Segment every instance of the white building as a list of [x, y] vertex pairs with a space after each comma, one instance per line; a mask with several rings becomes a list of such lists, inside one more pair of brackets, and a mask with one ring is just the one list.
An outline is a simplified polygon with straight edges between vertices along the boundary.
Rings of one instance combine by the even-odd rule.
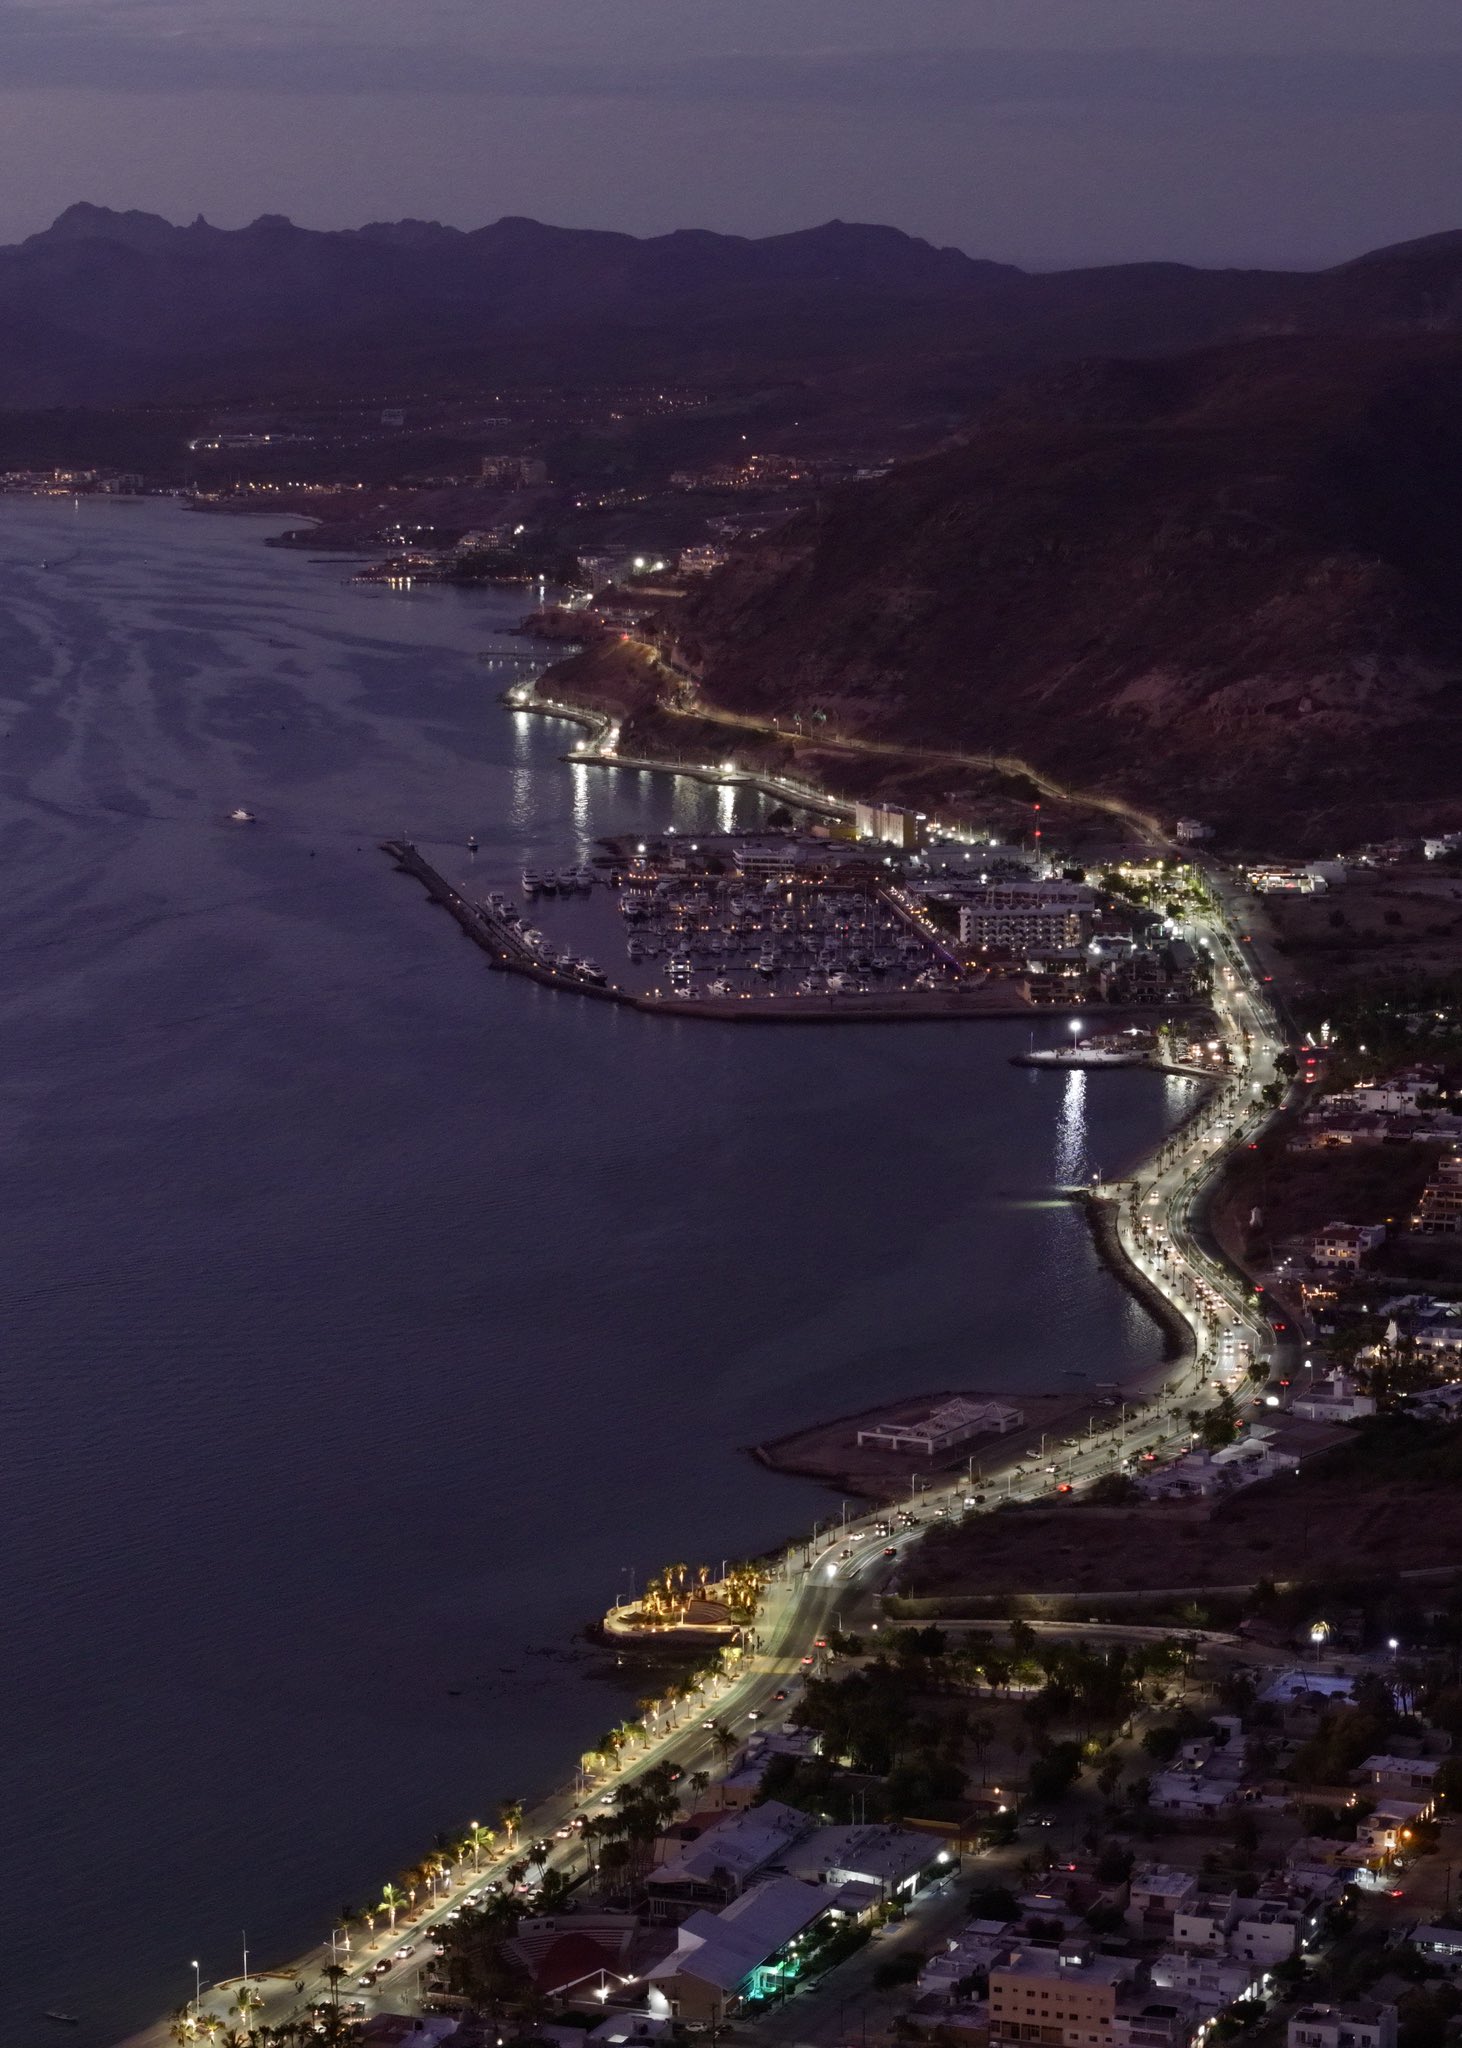
[[1365, 1225], [1331, 1222], [1311, 1240], [1307, 1248], [1309, 1256], [1316, 1265], [1333, 1270], [1357, 1270], [1365, 1256], [1386, 1241], [1385, 1225]]
[[929, 1958], [919, 1976], [918, 1987], [921, 1992], [931, 1991], [946, 1998], [950, 1997], [958, 1984], [973, 1976], [986, 1974], [997, 1963], [1003, 1963], [1019, 1943], [1006, 1924], [998, 1921], [975, 1921]]
[[1235, 1918], [1236, 1902], [1232, 1893], [1219, 1897], [1200, 1898], [1174, 1911], [1172, 1925], [1173, 1941], [1180, 1949], [1219, 1956], [1225, 1953], [1228, 1932]]
[[1351, 1379], [1343, 1373], [1336, 1373], [1331, 1378], [1318, 1380], [1297, 1393], [1291, 1402], [1291, 1412], [1302, 1418], [1317, 1421], [1342, 1422], [1375, 1415], [1377, 1406], [1374, 1397], [1360, 1393]]
[[1264, 1425], [1256, 1425], [1239, 1441], [1216, 1450], [1194, 1449], [1159, 1467], [1140, 1474], [1135, 1481], [1140, 1492], [1148, 1498], [1185, 1497], [1210, 1497], [1291, 1469], [1300, 1462], [1294, 1454], [1277, 1448], [1270, 1440], [1274, 1433]]
[[1398, 1756], [1387, 1754], [1376, 1754], [1366, 1758], [1360, 1768], [1365, 1783], [1384, 1795], [1399, 1795], [1402, 1799], [1420, 1801], [1429, 1806], [1434, 1798], [1440, 1763], [1436, 1758]]
[[[1197, 1814], [1219, 1811], [1236, 1803], [1243, 1794], [1245, 1743], [1241, 1734], [1220, 1745], [1205, 1739], [1188, 1742], [1171, 1768], [1151, 1778], [1149, 1795], [1151, 1804], [1159, 1810]], [[1179, 1913], [1174, 1911], [1174, 1939], [1180, 1939], [1177, 1932]], [[1186, 1903], [1181, 1912], [1190, 1913], [1194, 1907]]]
[[857, 1445], [932, 1456], [982, 1434], [1004, 1434], [1023, 1425], [1024, 1413], [1010, 1404], [995, 1401], [975, 1402], [959, 1396], [931, 1411], [921, 1422], [879, 1424], [857, 1432]]
[[1094, 893], [1082, 885], [1063, 881], [996, 880], [961, 886], [958, 893], [961, 943], [974, 948], [1003, 947], [1019, 952], [1069, 952], [1081, 950], [1089, 937], [1095, 905]]
[[1287, 2033], [1287, 2048], [1396, 2048], [1397, 2014], [1395, 2006], [1366, 2001], [1358, 2001], [1342, 2006], [1317, 2004], [1303, 2008], [1289, 2020]]
[[874, 802], [855, 802], [854, 829], [858, 839], [892, 846], [901, 851], [916, 852], [924, 843], [926, 815], [903, 806]]
[[1152, 1964], [1151, 1975], [1154, 1986], [1180, 1992], [1220, 2008], [1245, 1997], [1257, 1995], [1265, 1988], [1268, 1973], [1243, 1960], [1174, 1949], [1161, 1955]]
[[1135, 1868], [1130, 1880], [1126, 1924], [1131, 1932], [1146, 1939], [1171, 1937], [1176, 1913], [1191, 1907], [1200, 1897], [1200, 1881], [1194, 1873], [1162, 1865], [1148, 1865]]
[[1357, 1823], [1357, 1839], [1371, 1858], [1382, 1858], [1401, 1853], [1409, 1846], [1414, 1827], [1429, 1818], [1433, 1810], [1431, 1798], [1421, 1801], [1389, 1797], [1378, 1803], [1373, 1812]]
[[1306, 1916], [1302, 1906], [1254, 1899], [1242, 1903], [1228, 1936], [1229, 1952], [1232, 1957], [1266, 1969], [1299, 1953], [1302, 1946]]

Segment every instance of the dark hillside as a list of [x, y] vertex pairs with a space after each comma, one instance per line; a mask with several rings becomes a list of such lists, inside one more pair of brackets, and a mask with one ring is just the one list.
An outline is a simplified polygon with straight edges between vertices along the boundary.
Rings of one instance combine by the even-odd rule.
[[961, 446], [835, 496], [740, 557], [714, 580], [685, 621], [686, 644], [713, 698], [743, 710], [828, 713], [831, 727], [915, 743], [1018, 752], [1060, 779], [1210, 820], [1239, 845], [1325, 849], [1390, 828], [1462, 822], [1462, 345], [1413, 340], [1358, 344], [1262, 341], [1165, 361], [1079, 364], [998, 399]]

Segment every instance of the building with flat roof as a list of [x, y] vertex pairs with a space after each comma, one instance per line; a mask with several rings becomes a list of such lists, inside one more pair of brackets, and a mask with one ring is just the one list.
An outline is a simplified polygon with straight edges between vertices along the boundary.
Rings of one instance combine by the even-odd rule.
[[1462, 1930], [1429, 1924], [1420, 1924], [1413, 1928], [1408, 1938], [1412, 1947], [1448, 1975], [1455, 1975], [1462, 1970]]
[[923, 845], [927, 820], [925, 814], [900, 805], [858, 801], [855, 805], [854, 829], [857, 839], [892, 846], [901, 851], [916, 852]]
[[1131, 1932], [1145, 1938], [1171, 1936], [1176, 1912], [1191, 1906], [1200, 1896], [1200, 1881], [1195, 1873], [1156, 1864], [1136, 1867], [1130, 1879], [1126, 1924]]
[[1057, 1948], [1026, 1945], [989, 1970], [989, 2023], [992, 2048], [1005, 2044], [1039, 2042], [1046, 2048], [1114, 2048], [1118, 1993], [1134, 1975], [1134, 1965], [1125, 1959], [1095, 1955], [1073, 1944]]
[[1393, 1794], [1430, 1803], [1436, 1789], [1436, 1782], [1441, 1766], [1437, 1758], [1375, 1754], [1366, 1758], [1360, 1768], [1366, 1783], [1383, 1794]]
[[923, 1420], [903, 1423], [888, 1422], [857, 1431], [857, 1445], [932, 1456], [981, 1434], [1004, 1434], [1023, 1425], [1024, 1413], [1011, 1404], [994, 1401], [977, 1402], [958, 1396], [931, 1411]]
[[915, 1830], [877, 1824], [823, 1827], [792, 1846], [781, 1859], [781, 1864], [791, 1875], [837, 1887], [856, 1885], [868, 1887], [875, 1903], [898, 1897], [907, 1899], [935, 1877], [946, 1874], [953, 1863], [952, 1852], [940, 1837]]
[[1397, 2036], [1397, 2011], [1395, 2006], [1368, 2001], [1357, 2001], [1343, 2005], [1315, 2004], [1303, 2008], [1288, 2021], [1287, 2048], [1395, 2048]]
[[1076, 952], [1089, 940], [1095, 907], [1093, 892], [1082, 885], [1063, 881], [992, 880], [983, 884], [961, 884], [957, 890], [961, 943], [975, 949], [1001, 948], [1024, 952]]

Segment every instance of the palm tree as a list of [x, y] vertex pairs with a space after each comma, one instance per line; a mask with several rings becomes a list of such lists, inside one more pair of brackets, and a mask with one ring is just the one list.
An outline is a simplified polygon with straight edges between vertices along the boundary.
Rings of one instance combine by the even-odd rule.
[[480, 1870], [481, 1851], [485, 1848], [490, 1856], [497, 1838], [495, 1829], [472, 1820], [463, 1839], [463, 1849], [472, 1854], [474, 1870]]
[[388, 1913], [390, 1928], [394, 1931], [396, 1923], [396, 1914], [403, 1901], [403, 1893], [392, 1883], [383, 1884], [380, 1908]]
[[168, 2024], [169, 2032], [173, 2040], [181, 2044], [193, 2041], [197, 2033], [197, 2019], [191, 2004], [185, 2003], [170, 2013]]
[[508, 1836], [508, 1845], [510, 1849], [516, 1846], [518, 1834], [524, 1815], [524, 1804], [520, 1798], [512, 1797], [503, 1802], [499, 1811], [499, 1818]]
[[250, 2013], [260, 2008], [263, 2003], [261, 1995], [254, 1990], [251, 1984], [244, 1982], [239, 1985], [230, 2011], [237, 2014], [245, 2029], [248, 2028]]
[[977, 1717], [970, 1721], [967, 1732], [968, 1739], [981, 1770], [981, 1784], [985, 1782], [985, 1762], [989, 1746], [993, 1740], [996, 1732], [995, 1724], [987, 1718]]

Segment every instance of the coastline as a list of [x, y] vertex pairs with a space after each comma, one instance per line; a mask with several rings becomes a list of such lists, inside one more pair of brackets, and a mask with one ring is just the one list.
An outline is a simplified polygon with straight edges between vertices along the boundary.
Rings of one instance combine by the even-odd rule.
[[[1135, 1402], [1150, 1397], [1172, 1374], [1174, 1363], [1196, 1363], [1198, 1348], [1191, 1324], [1129, 1254], [1123, 1242], [1118, 1211], [1112, 1202], [1089, 1196], [1083, 1200], [1098, 1253], [1163, 1329], [1172, 1347], [1167, 1362], [1119, 1383]], [[704, 1001], [647, 1000], [584, 985], [574, 991], [594, 995], [597, 999], [620, 1000], [644, 1012], [704, 1016], [729, 1016], [750, 1021], [749, 1013], [730, 1003], [718, 1009]], [[737, 779], [799, 804], [824, 807], [834, 815], [848, 815], [853, 805], [824, 793], [800, 793], [783, 780], [749, 770], [739, 772]], [[510, 691], [506, 700], [514, 707], [572, 719], [604, 738], [612, 723], [605, 715], [549, 702], [523, 703]], [[601, 748], [576, 750], [566, 758], [582, 765], [587, 760], [649, 769], [664, 774], [694, 774], [698, 771], [673, 763], [620, 757]], [[277, 1980], [281, 1983], [318, 1973], [330, 1951], [324, 1947], [306, 1951], [296, 1964], [257, 1973], [251, 1981]], [[888, 1021], [887, 1014], [872, 1005], [865, 1008], [831, 1011], [826, 1016], [804, 1013], [807, 1021]], [[527, 1819], [526, 1828], [546, 1827], [566, 1796], [562, 1791], [554, 1793]], [[166, 2023], [161, 2022], [128, 2038], [128, 2048], [152, 2047], [166, 2039]], [[563, 978], [547, 969], [522, 969], [532, 978], [563, 988]], [[1044, 1005], [1037, 1011], [1027, 1008], [981, 1011], [976, 1014], [1026, 1017], [1047, 1012]], [[1228, 1148], [1207, 1160], [1204, 1186], [1211, 1184]], [[1063, 1396], [1025, 1397], [1059, 1402]], [[705, 779], [727, 780], [707, 769]], [[788, 1557], [804, 1546], [796, 1543], [789, 1548]], [[776, 1446], [757, 1446], [753, 1456]], [[1072, 1412], [1082, 1405], [1079, 1400], [1068, 1404]], [[461, 918], [457, 919], [469, 936], [474, 936]], [[999, 1440], [990, 1449], [999, 1453]], [[774, 1465], [770, 1469], [792, 1470]]]

